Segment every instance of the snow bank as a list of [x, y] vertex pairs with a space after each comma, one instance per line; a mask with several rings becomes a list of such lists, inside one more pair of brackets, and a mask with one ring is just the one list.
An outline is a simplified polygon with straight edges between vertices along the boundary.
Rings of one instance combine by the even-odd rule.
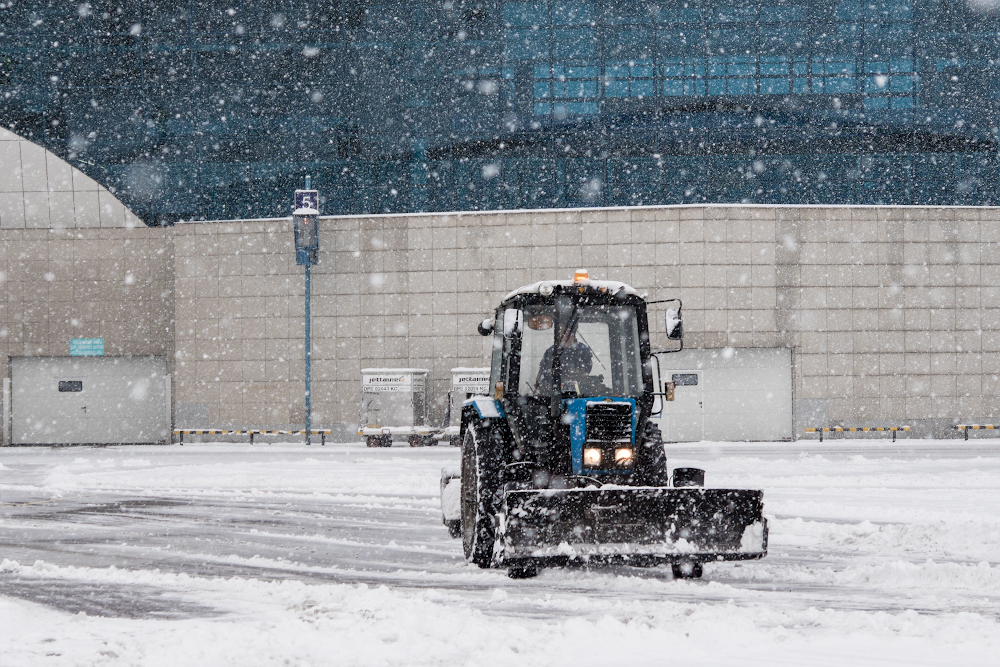
[[[1, 570], [24, 577], [77, 579], [120, 586], [155, 584], [228, 610], [220, 617], [164, 622], [66, 616], [27, 602], [0, 600], [0, 613], [7, 619], [0, 633], [0, 650], [8, 664], [137, 665], [515, 665], [663, 665], [664, 661], [697, 664], [773, 664], [779, 654], [782, 662], [842, 664], [860, 659], [864, 664], [990, 664], [1000, 646], [1000, 633], [994, 618], [964, 611], [943, 619], [909, 611], [894, 613], [818, 609], [786, 610], [762, 606], [681, 602], [665, 598], [659, 601], [554, 599], [538, 600], [528, 590], [494, 588], [483, 591], [481, 608], [473, 607], [464, 596], [433, 590], [412, 592], [364, 585], [312, 585], [297, 581], [267, 582], [234, 578], [209, 580], [179, 575], [54, 567], [41, 563], [26, 567], [5, 560]], [[692, 588], [691, 582], [678, 582], [678, 587]]]

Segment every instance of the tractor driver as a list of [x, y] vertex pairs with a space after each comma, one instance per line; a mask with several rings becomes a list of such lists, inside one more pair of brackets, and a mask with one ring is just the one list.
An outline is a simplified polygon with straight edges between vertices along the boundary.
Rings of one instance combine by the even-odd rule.
[[540, 362], [539, 371], [536, 384], [536, 393], [544, 392], [551, 386], [553, 363], [557, 343], [560, 351], [560, 373], [562, 382], [580, 381], [589, 375], [593, 365], [591, 348], [586, 344], [577, 340], [575, 328], [563, 331], [558, 341], [548, 348], [544, 353]]

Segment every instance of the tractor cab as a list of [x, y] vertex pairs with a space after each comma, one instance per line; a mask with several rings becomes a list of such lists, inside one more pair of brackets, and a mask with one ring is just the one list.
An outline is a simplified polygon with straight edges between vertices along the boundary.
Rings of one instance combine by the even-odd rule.
[[[484, 335], [494, 334], [490, 381], [495, 399], [501, 402], [513, 430], [518, 431], [516, 456], [525, 463], [532, 462], [559, 480], [566, 476], [614, 475], [619, 483], [654, 483], [667, 474], [660, 460], [656, 460], [656, 474], [631, 475], [637, 470], [636, 436], [648, 422], [656, 394], [652, 374], [650, 341], [645, 302], [632, 288], [620, 282], [590, 280], [585, 271], [578, 271], [573, 281], [544, 281], [518, 289], [507, 296], [496, 311], [493, 321], [485, 321], [479, 328]], [[648, 474], [654, 468], [639, 465]]]
[[[639, 314], [642, 304], [629, 303], [628, 294], [617, 298], [599, 293], [570, 293], [553, 297], [550, 303], [535, 301], [522, 297], [503, 313], [514, 326], [504, 334], [518, 360], [516, 369], [508, 365], [509, 388], [515, 389], [511, 370], [516, 372], [516, 395], [551, 401], [552, 397], [567, 398], [603, 396], [628, 396], [638, 400], [646, 391], [640, 335]], [[648, 338], [644, 328], [643, 337]]]

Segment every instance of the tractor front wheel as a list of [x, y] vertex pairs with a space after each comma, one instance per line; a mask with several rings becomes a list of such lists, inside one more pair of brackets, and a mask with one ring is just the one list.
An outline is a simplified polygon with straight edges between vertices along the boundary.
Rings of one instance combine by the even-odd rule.
[[461, 522], [464, 553], [467, 559], [482, 568], [493, 566], [493, 556], [496, 533], [497, 494], [499, 487], [500, 468], [494, 452], [490, 423], [484, 421], [477, 424], [469, 424], [462, 446], [461, 491], [462, 495]]
[[669, 472], [667, 468], [667, 460], [660, 430], [650, 419], [646, 424], [642, 436], [639, 440], [639, 446], [636, 475], [637, 483], [646, 486], [666, 487], [669, 483]]

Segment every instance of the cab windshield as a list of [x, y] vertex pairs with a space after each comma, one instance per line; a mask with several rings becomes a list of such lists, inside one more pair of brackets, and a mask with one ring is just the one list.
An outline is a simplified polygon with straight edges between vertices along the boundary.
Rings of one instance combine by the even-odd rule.
[[[643, 389], [638, 321], [635, 307], [616, 304], [579, 304], [566, 300], [553, 305], [526, 306], [523, 312], [519, 377], [519, 395], [524, 396], [549, 397], [555, 396], [597, 396], [640, 397]], [[555, 382], [557, 376], [562, 386], [557, 390]]]

